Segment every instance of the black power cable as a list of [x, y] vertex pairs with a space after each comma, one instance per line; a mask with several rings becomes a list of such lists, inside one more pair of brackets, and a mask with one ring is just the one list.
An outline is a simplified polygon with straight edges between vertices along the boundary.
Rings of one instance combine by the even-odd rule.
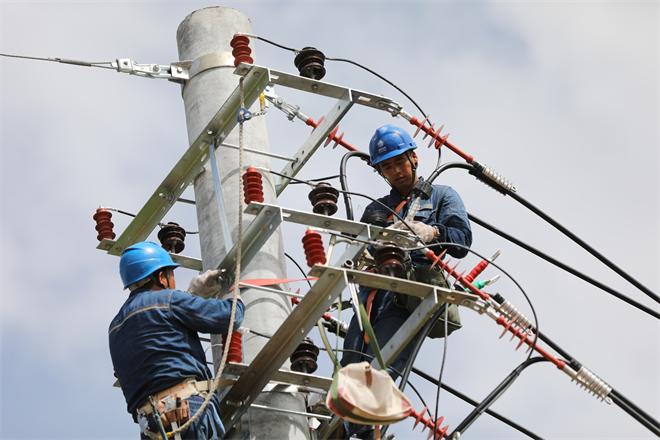
[[470, 213], [468, 213], [468, 217], [471, 221], [500, 236], [539, 257], [560, 268], [614, 296], [638, 309], [647, 313], [655, 318], [660, 319], [660, 313], [630, 298], [608, 286], [578, 271], [514, 237], [508, 234]]
[[458, 433], [459, 436], [463, 434], [472, 423], [496, 401], [513, 383], [519, 376], [523, 370], [529, 366], [539, 362], [547, 361], [545, 358], [539, 357], [529, 358], [522, 363], [515, 369], [510, 374], [507, 378], [480, 403], [459, 425], [449, 436], [449, 438], [457, 438], [453, 437]]

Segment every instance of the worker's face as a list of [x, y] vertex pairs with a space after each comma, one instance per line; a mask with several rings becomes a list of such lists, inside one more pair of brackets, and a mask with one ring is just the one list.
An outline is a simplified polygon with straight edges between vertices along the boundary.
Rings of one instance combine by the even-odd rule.
[[[408, 159], [408, 155], [404, 153], [386, 160], [380, 164], [380, 169], [383, 175], [390, 183], [402, 196], [406, 197], [416, 182], [417, 178], [416, 173], [413, 172], [413, 167], [410, 160]], [[411, 157], [414, 164], [417, 165], [418, 158], [414, 152], [412, 152]]]

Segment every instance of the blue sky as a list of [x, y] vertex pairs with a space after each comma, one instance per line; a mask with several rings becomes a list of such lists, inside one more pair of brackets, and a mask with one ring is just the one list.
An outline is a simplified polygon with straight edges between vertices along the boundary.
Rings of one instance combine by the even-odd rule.
[[[328, 56], [355, 60], [385, 76], [411, 95], [458, 147], [507, 176], [524, 196], [654, 291], [658, 293], [658, 4], [653, 2], [223, 2], [249, 16], [255, 33], [289, 47], [316, 46]], [[186, 150], [188, 140], [179, 86], [166, 81], [137, 78], [107, 70], [1, 57], [1, 72], [2, 252], [1, 277], [2, 325], [0, 438], [134, 438], [138, 435], [119, 390], [113, 388], [112, 366], [107, 347], [107, 326], [125, 299], [118, 275], [118, 259], [98, 250], [92, 215], [100, 204], [136, 213]], [[531, 298], [543, 332], [632, 401], [658, 418], [660, 331], [657, 320], [526, 253], [475, 225], [473, 249], [487, 256], [501, 248], [499, 264], [515, 277]], [[178, 60], [175, 29], [188, 14], [213, 3], [195, 2], [2, 2], [0, 53], [106, 62], [129, 57], [140, 63], [168, 64]], [[652, 434], [617, 407], [598, 402], [549, 365], [531, 367], [494, 406], [496, 410], [545, 438], [651, 438]], [[472, 213], [657, 311], [659, 306], [513, 200], [496, 193], [461, 171], [447, 171], [437, 182], [455, 187]], [[490, 319], [465, 310], [461, 314], [465, 328], [450, 337], [444, 382], [480, 401], [525, 358]], [[388, 96], [419, 117], [411, 103], [387, 84], [353, 66], [327, 61], [324, 81]], [[345, 140], [364, 151], [375, 128], [390, 122], [408, 128], [406, 121], [364, 108], [353, 108], [339, 126]], [[292, 155], [309, 134], [309, 128], [271, 108], [266, 116], [271, 152]], [[301, 174], [306, 179], [337, 172], [343, 150], [320, 149]], [[256, 41], [256, 63], [294, 74], [293, 54]], [[484, 415], [465, 433], [464, 438], [520, 438], [525, 436]], [[387, 185], [368, 169], [350, 165], [349, 186], [375, 197], [386, 193]], [[318, 120], [333, 102], [280, 88], [277, 93], [301, 106], [302, 112]], [[469, 413], [471, 407], [443, 392], [440, 413], [453, 428]], [[437, 377], [443, 341], [427, 341], [416, 365]], [[278, 201], [282, 206], [311, 211], [305, 187], [291, 186]], [[303, 263], [302, 227], [284, 226], [285, 250]], [[165, 219], [197, 231], [194, 207], [176, 205]], [[528, 313], [524, 299], [511, 282], [503, 279], [492, 287]], [[427, 437], [406, 421], [390, 429], [400, 439]], [[437, 157], [420, 141], [421, 175], [429, 175]], [[434, 399], [435, 389], [413, 376], [428, 403]], [[184, 254], [199, 257], [199, 246], [190, 235]], [[115, 231], [122, 231], [131, 219], [114, 214]], [[193, 274], [179, 268], [177, 282], [185, 287]], [[357, 218], [368, 202], [353, 199]], [[461, 264], [467, 270], [480, 260], [472, 255]], [[330, 362], [323, 357], [319, 373], [330, 374]], [[446, 150], [443, 161], [460, 160]], [[299, 272], [290, 264], [287, 274], [298, 278]], [[492, 267], [483, 276], [498, 274]], [[273, 160], [275, 171], [284, 166]]]

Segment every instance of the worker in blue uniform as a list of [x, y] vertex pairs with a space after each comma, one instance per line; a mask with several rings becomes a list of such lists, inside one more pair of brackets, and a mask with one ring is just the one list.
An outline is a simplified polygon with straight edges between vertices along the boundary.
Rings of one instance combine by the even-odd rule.
[[[212, 375], [207, 366], [205, 354], [197, 333], [223, 334], [228, 332], [232, 305], [232, 300], [205, 299], [220, 290], [217, 280], [220, 271], [208, 271], [193, 278], [187, 291], [177, 290], [173, 271], [177, 266], [166, 251], [155, 243], [143, 242], [129, 247], [123, 252], [120, 262], [120, 273], [124, 288], [130, 289], [130, 295], [111, 324], [109, 330], [109, 347], [114, 368], [126, 401], [128, 411], [140, 426], [141, 439], [157, 438], [164, 428], [166, 432], [172, 431], [172, 421], [180, 427], [199, 410], [211, 385]], [[219, 439], [225, 434], [220, 418], [220, 401], [216, 393], [204, 411], [181, 435], [181, 439]], [[244, 304], [239, 298], [236, 308], [234, 328], [238, 328], [243, 320]], [[159, 417], [154, 417], [154, 410]]]
[[[377, 130], [369, 143], [370, 164], [388, 183], [392, 188], [389, 194], [378, 200], [405, 219], [411, 204], [407, 202], [413, 188], [420, 178], [417, 174], [418, 158], [415, 152], [416, 144], [406, 131], [396, 126], [386, 125]], [[471, 228], [463, 202], [456, 191], [445, 185], [433, 185], [431, 197], [423, 201], [413, 220], [406, 222], [417, 236], [438, 255], [445, 248], [449, 254], [459, 259], [468, 254], [466, 249], [453, 246], [442, 247], [433, 243], [455, 243], [469, 247], [472, 241]], [[419, 302], [416, 298], [384, 290], [361, 287], [359, 293], [362, 302], [370, 312], [369, 319], [379, 345], [383, 347], [402, 325]], [[432, 263], [419, 251], [412, 251], [406, 258], [404, 265], [407, 279], [447, 287], [444, 278], [436, 267], [429, 271]], [[352, 350], [344, 353], [341, 364], [345, 365], [371, 359], [360, 354], [374, 355], [354, 314], [344, 341], [344, 349]], [[392, 212], [376, 203], [371, 203], [365, 210], [361, 221], [405, 229], [404, 224], [392, 216]], [[417, 340], [418, 334], [402, 351], [389, 366], [395, 370], [402, 372]], [[353, 435], [367, 439], [373, 432], [373, 427], [369, 426], [346, 423], [346, 437]], [[456, 305], [448, 307], [448, 329], [449, 333], [461, 327]], [[430, 337], [444, 337], [444, 316], [433, 328]], [[391, 376], [396, 380], [397, 374], [389, 370]]]

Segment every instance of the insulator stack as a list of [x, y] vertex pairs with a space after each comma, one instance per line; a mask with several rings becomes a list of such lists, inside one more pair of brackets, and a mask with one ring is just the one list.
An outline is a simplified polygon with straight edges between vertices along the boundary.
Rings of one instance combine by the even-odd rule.
[[249, 38], [242, 35], [238, 34], [233, 37], [230, 44], [233, 49], [231, 54], [235, 57], [234, 63], [235, 68], [242, 62], [249, 64], [253, 64], [253, 60], [250, 56], [251, 52], [249, 45]]
[[253, 202], [263, 202], [264, 200], [263, 193], [262, 176], [254, 167], [249, 167], [243, 175], [244, 193], [245, 195], [244, 200], [246, 204]]
[[97, 238], [100, 242], [104, 239], [113, 239], [117, 236], [113, 231], [114, 224], [111, 222], [112, 213], [102, 208], [99, 208], [94, 215], [93, 218], [97, 223], [95, 228], [98, 233]]
[[325, 55], [320, 51], [313, 47], [304, 47], [300, 53], [295, 57], [294, 62], [295, 67], [299, 70], [300, 76], [313, 79], [320, 80], [325, 76], [326, 71], [324, 67]]
[[376, 262], [377, 268], [379, 274], [392, 276], [400, 278], [405, 277], [405, 269], [403, 263], [405, 257], [405, 253], [396, 243], [389, 241], [383, 241], [373, 255]]
[[184, 250], [185, 246], [184, 242], [186, 234], [186, 231], [176, 223], [170, 222], [161, 228], [157, 235], [162, 247], [169, 252], [177, 254]]
[[440, 137], [440, 132], [444, 126], [441, 127], [437, 132], [424, 125], [428, 118], [427, 116], [423, 121], [419, 121], [415, 116], [408, 120], [413, 125], [419, 128], [415, 134], [415, 135], [421, 130], [425, 132], [427, 136], [432, 136], [431, 144], [435, 143], [437, 149], [444, 145], [462, 158], [468, 163], [472, 163], [474, 159], [473, 156], [466, 154], [451, 143], [452, 142], [447, 141], [449, 134]]
[[305, 234], [302, 240], [308, 266], [312, 268], [315, 264], [324, 265], [326, 262], [326, 258], [321, 237], [318, 233], [314, 232], [312, 229], [308, 229]]
[[416, 420], [413, 429], [419, 424], [422, 423], [422, 432], [429, 427], [430, 430], [428, 439], [433, 436], [433, 432], [435, 429], [436, 433], [435, 439], [437, 440], [441, 438], [448, 437], [448, 432], [449, 425], [447, 425], [443, 428], [439, 428], [445, 417], [440, 417], [434, 422], [429, 419], [424, 418], [424, 414], [428, 407], [426, 407], [418, 414], [413, 408], [411, 411], [410, 417], [412, 417]]
[[310, 374], [317, 370], [317, 360], [319, 352], [319, 348], [314, 344], [312, 339], [306, 337], [302, 342], [290, 356], [291, 366], [291, 370], [308, 374]]
[[313, 213], [331, 216], [336, 213], [338, 208], [336, 203], [338, 199], [339, 191], [326, 182], [321, 182], [311, 191], [308, 197], [313, 206]]
[[[232, 335], [231, 339], [227, 358], [227, 362], [239, 363], [242, 362], [242, 333], [237, 330], [232, 332]], [[226, 345], [228, 334], [226, 333], [222, 335], [223, 352]]]

